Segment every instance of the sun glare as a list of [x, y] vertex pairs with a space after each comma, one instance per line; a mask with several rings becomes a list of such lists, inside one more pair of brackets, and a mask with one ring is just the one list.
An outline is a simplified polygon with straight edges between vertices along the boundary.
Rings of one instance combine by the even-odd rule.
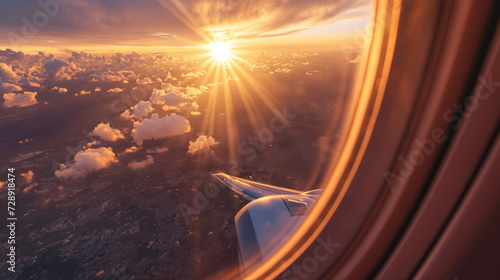
[[228, 61], [231, 57], [232, 53], [230, 43], [228, 42], [224, 42], [218, 41], [220, 42], [215, 42], [211, 44], [207, 47], [211, 52], [212, 58], [214, 61], [223, 63]]

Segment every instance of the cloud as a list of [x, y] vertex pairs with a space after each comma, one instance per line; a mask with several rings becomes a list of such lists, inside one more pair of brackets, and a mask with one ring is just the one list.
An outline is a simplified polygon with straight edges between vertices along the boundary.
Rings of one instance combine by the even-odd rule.
[[33, 105], [37, 103], [36, 97], [37, 93], [38, 92], [30, 92], [26, 91], [23, 93], [16, 94], [14, 93], [7, 93], [3, 95], [3, 97], [5, 101], [3, 105], [5, 107], [25, 107]]
[[278, 68], [273, 71], [276, 73], [283, 73], [288, 74], [286, 73], [291, 73], [292, 70], [288, 68]]
[[196, 111], [199, 107], [197, 103], [192, 101], [198, 96], [203, 93], [200, 89], [192, 87], [175, 87], [168, 83], [162, 85], [162, 89], [154, 89], [150, 99], [152, 103], [157, 105], [161, 105], [164, 112], [170, 111], [186, 113], [190, 113], [192, 111]]
[[27, 143], [32, 140], [33, 140], [33, 138], [27, 139], [29, 138], [25, 138], [25, 139], [18, 141], [18, 144], [22, 144]]
[[[29, 43], [36, 45], [47, 45], [48, 39], [55, 41], [54, 47], [80, 46], [86, 47], [92, 44], [97, 45], [115, 46], [122, 44], [129, 46], [152, 45], [156, 46], [173, 45], [182, 45], [186, 40], [200, 43], [207, 32], [220, 38], [231, 37], [236, 39], [245, 38], [272, 37], [295, 33], [302, 30], [320, 26], [348, 17], [359, 17], [359, 15], [350, 11], [365, 7], [374, 1], [364, 0], [295, 0], [277, 1], [255, 0], [188, 0], [176, 1], [168, 0], [146, 1], [120, 0], [74, 0], [66, 1], [64, 5], [58, 5], [59, 13], [55, 16], [50, 15], [50, 19], [44, 27], [44, 36], [37, 36], [30, 38]], [[36, 1], [4, 1], [0, 13], [2, 34], [15, 33], [20, 39], [12, 40], [21, 43], [28, 43], [22, 35], [20, 18], [27, 16], [26, 11], [30, 11], [30, 16], [36, 11], [44, 13]], [[7, 36], [1, 36], [0, 45], [12, 44]], [[82, 58], [78, 54], [74, 58]]]
[[189, 142], [188, 151], [187, 153], [192, 155], [200, 151], [204, 151], [211, 152], [211, 148], [209, 147], [215, 146], [219, 144], [213, 137], [209, 136], [201, 135], [195, 141], [191, 141]]
[[82, 145], [82, 150], [85, 150], [92, 147], [96, 146], [100, 144], [100, 141], [94, 140], [96, 141], [88, 142], [83, 147]]
[[202, 94], [203, 92], [199, 89], [193, 87], [189, 87], [189, 86], [185, 88], [186, 94], [189, 96], [194, 96]]
[[40, 88], [41, 86], [39, 83], [30, 81], [26, 84], [31, 87], [35, 87]]
[[151, 165], [154, 164], [154, 160], [152, 156], [151, 155], [147, 155], [145, 160], [141, 161], [133, 161], [131, 162], [127, 165], [130, 169], [135, 170], [139, 170]]
[[182, 74], [182, 77], [192, 78], [196, 78], [206, 75], [206, 70], [202, 70], [202, 71], [196, 73], [190, 72], [186, 74]]
[[89, 90], [81, 90], [79, 94], [82, 95], [86, 95], [91, 93], [91, 91]]
[[2, 57], [6, 62], [10, 64], [14, 62], [18, 62], [24, 60], [25, 56], [25, 54], [24, 53], [20, 51], [18, 52], [14, 51], [11, 49], [7, 49], [4, 51], [5, 50], [0, 50], [0, 57]]
[[67, 165], [62, 163], [60, 170], [55, 171], [55, 175], [59, 178], [67, 179], [70, 178], [79, 178], [84, 176], [91, 172], [99, 170], [108, 167], [111, 163], [118, 162], [112, 149], [112, 148], [105, 147], [101, 147], [96, 149], [88, 149], [84, 151], [81, 151], [76, 154], [73, 162]]
[[153, 153], [154, 155], [154, 153], [158, 154], [168, 152], [168, 148], [166, 147], [157, 147], [153, 149], [149, 149], [145, 152], [149, 153]]
[[200, 88], [201, 91], [204, 92], [209, 92], [210, 90], [207, 86], [203, 85], [201, 85]]
[[28, 184], [31, 184], [34, 176], [33, 170], [32, 172], [31, 170], [25, 173], [19, 174], [25, 178]]
[[4, 63], [0, 63], [0, 76], [1, 80], [9, 82], [17, 82], [21, 79], [17, 75], [12, 69], [11, 66], [8, 65]]
[[148, 77], [142, 79], [138, 79], [137, 78], [136, 83], [140, 85], [150, 84], [154, 82]]
[[183, 117], [173, 113], [169, 116], [161, 118], [155, 112], [150, 119], [145, 119], [141, 122], [135, 122], [133, 127], [132, 133], [134, 141], [141, 146], [144, 140], [150, 140], [157, 139], [166, 138], [183, 134], [191, 131], [191, 129], [189, 121]]
[[65, 93], [69, 91], [65, 88], [60, 88], [56, 86], [51, 89], [52, 90], [56, 90], [60, 93]]
[[140, 150], [140, 148], [136, 146], [132, 146], [126, 149], [125, 150], [123, 153], [124, 154], [138, 152], [136, 151]]
[[118, 88], [108, 89], [108, 91], [106, 92], [111, 93], [118, 93], [123, 91], [125, 89], [121, 88], [120, 88], [116, 87]]
[[99, 123], [90, 134], [94, 136], [97, 136], [101, 138], [106, 141], [116, 142], [119, 139], [125, 139], [124, 135], [119, 131], [121, 130], [111, 128], [109, 124], [107, 123]]
[[100, 87], [96, 87], [94, 91], [96, 92], [100, 92], [101, 90], [101, 88]]
[[58, 77], [58, 75], [64, 67], [67, 67], [71, 65], [67, 62], [62, 60], [56, 59], [55, 59], [46, 63], [43, 67], [49, 76], [50, 79], [57, 79]]
[[131, 119], [141, 120], [146, 117], [152, 112], [154, 111], [154, 107], [153, 109], [152, 104], [150, 101], [140, 101], [140, 102], [135, 105], [135, 106], [128, 109], [121, 114], [122, 117], [126, 119]]
[[103, 73], [100, 77], [101, 81], [112, 82], [119, 82], [125, 79], [125, 78], [123, 75], [119, 74]]
[[151, 34], [149, 34], [153, 36], [164, 37], [170, 38], [173, 37], [178, 37], [174, 34], [167, 33], [161, 32], [156, 33]]
[[14, 84], [8, 83], [1, 83], [0, 86], [0, 92], [11, 92], [20, 91], [23, 89], [19, 86]]
[[[308, 1], [298, 0], [277, 1], [257, 0], [243, 0], [227, 2], [226, 0], [187, 0], [174, 9], [194, 25], [199, 26], [206, 31], [219, 38], [257, 38], [274, 37], [292, 34], [314, 27], [334, 22], [340, 17], [345, 18], [359, 17], [359, 15], [349, 15], [350, 11], [368, 6], [370, 2], [366, 0], [312, 0]], [[367, 10], [363, 15], [368, 15]]]
[[167, 93], [163, 90], [153, 89], [153, 92], [150, 98], [150, 99], [153, 104], [161, 105], [176, 106], [186, 102], [190, 101], [191, 98], [187, 95], [179, 92], [172, 91]]

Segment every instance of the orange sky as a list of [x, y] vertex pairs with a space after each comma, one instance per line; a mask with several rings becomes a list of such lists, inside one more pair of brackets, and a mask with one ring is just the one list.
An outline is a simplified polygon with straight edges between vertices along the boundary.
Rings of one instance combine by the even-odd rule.
[[201, 46], [217, 38], [233, 41], [236, 47], [253, 49], [261, 47], [330, 47], [337, 42], [351, 39], [354, 34], [362, 32], [371, 15], [373, 0], [283, 0], [279, 1], [259, 0], [152, 0], [139, 1], [127, 0], [97, 0], [93, 1], [77, 0], [68, 1], [58, 0], [47, 0], [45, 7], [36, 1], [20, 0], [0, 2], [0, 49], [9, 48], [29, 53], [41, 51], [60, 53], [72, 51], [103, 52], [156, 52], [197, 51]]

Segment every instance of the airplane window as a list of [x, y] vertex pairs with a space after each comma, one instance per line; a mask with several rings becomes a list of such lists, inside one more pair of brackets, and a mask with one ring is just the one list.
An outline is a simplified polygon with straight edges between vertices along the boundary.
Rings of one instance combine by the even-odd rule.
[[319, 203], [323, 209], [322, 196], [339, 196], [341, 189], [328, 186], [333, 174], [341, 183], [356, 160], [345, 156], [362, 150], [364, 137], [371, 129], [366, 116], [376, 110], [379, 101], [371, 90], [381, 81], [369, 70], [384, 57], [373, 58], [373, 50], [385, 49], [388, 38], [380, 40], [373, 34], [387, 23], [376, 21], [376, 0], [351, 0], [273, 1], [231, 0], [227, 1], [179, 0], [120, 1], [116, 0], [74, 1], [49, 0], [40, 2], [8, 1], [0, 2], [0, 96], [0, 148], [1, 160], [0, 195], [1, 205], [16, 201], [11, 211], [2, 213], [1, 220], [15, 223], [15, 230], [0, 230], [0, 239], [15, 242], [1, 250], [16, 253], [11, 263], [0, 263], [0, 279], [37, 279], [240, 279], [251, 275], [284, 249]]

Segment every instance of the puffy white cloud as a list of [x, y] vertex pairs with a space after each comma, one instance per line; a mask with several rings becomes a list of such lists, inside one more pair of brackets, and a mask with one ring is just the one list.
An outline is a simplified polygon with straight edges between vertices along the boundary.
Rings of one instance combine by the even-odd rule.
[[38, 92], [30, 92], [26, 91], [23, 93], [16, 94], [14, 93], [7, 93], [3, 95], [3, 97], [5, 101], [3, 105], [5, 107], [24, 107], [33, 105], [37, 103], [36, 97], [37, 93]]
[[39, 83], [31, 81], [30, 81], [25, 84], [31, 87], [35, 87], [40, 88], [41, 86]]
[[16, 73], [12, 70], [11, 66], [8, 65], [4, 63], [0, 63], [0, 79], [4, 81], [13, 82], [18, 82], [20, 79]]
[[169, 116], [161, 118], [155, 112], [150, 119], [145, 119], [141, 122], [135, 122], [132, 132], [133, 137], [135, 142], [142, 146], [143, 140], [149, 140], [165, 138], [184, 134], [185, 133], [190, 132], [191, 129], [189, 121], [183, 117], [173, 113]]
[[107, 123], [99, 123], [90, 134], [94, 136], [97, 136], [101, 138], [106, 141], [116, 142], [119, 139], [125, 139], [124, 135], [119, 131], [121, 130], [111, 128], [109, 124]]
[[141, 161], [133, 161], [131, 162], [127, 165], [130, 169], [134, 170], [138, 170], [143, 169], [148, 166], [154, 164], [154, 160], [152, 156], [151, 155], [147, 155], [145, 160]]
[[[171, 111], [176, 112], [189, 113], [198, 109], [198, 104], [193, 101], [197, 95], [202, 94], [201, 90], [196, 88], [190, 87], [183, 88], [175, 87], [170, 84], [162, 84], [162, 90], [157, 89], [153, 89], [153, 92], [150, 98], [153, 104], [161, 105], [164, 112]], [[193, 115], [197, 115], [195, 111]]]
[[195, 100], [194, 102], [193, 102], [190, 104], [193, 109], [194, 111], [195, 109], [195, 111], [199, 109], [199, 106]]
[[201, 112], [198, 112], [199, 106], [195, 100], [194, 102], [193, 102], [187, 106], [184, 107], [184, 109], [190, 111], [190, 114], [193, 116], [197, 116], [201, 115]]
[[154, 107], [153, 109], [152, 104], [150, 101], [140, 101], [140, 102], [135, 105], [135, 106], [128, 109], [121, 114], [122, 117], [126, 119], [134, 119], [141, 120], [146, 117], [152, 112], [154, 111]]
[[46, 79], [44, 79], [35, 75], [40, 75], [39, 70], [38, 72], [37, 67], [33, 67], [26, 70], [23, 77], [18, 81], [17, 85], [23, 86], [40, 87], [41, 87], [41, 83]]
[[86, 95], [91, 93], [91, 91], [89, 90], [81, 90], [80, 93], [80, 95]]
[[193, 87], [189, 87], [189, 86], [185, 88], [186, 94], [190, 96], [194, 96], [202, 94], [203, 92], [199, 89]]
[[53, 59], [55, 60], [48, 61], [43, 67], [49, 76], [50, 79], [54, 79], [58, 77], [58, 75], [64, 67], [69, 67], [70, 65], [68, 62], [57, 59]]
[[189, 143], [188, 150], [188, 154], [195, 154], [196, 152], [203, 151], [207, 151], [211, 152], [211, 148], [209, 147], [215, 146], [219, 144], [213, 137], [209, 136], [201, 135], [194, 141], [190, 141]]
[[108, 91], [106, 92], [111, 93], [118, 93], [123, 91], [125, 89], [121, 88], [120, 88], [116, 87], [118, 88], [108, 89]]
[[88, 149], [84, 151], [81, 151], [76, 154], [73, 162], [67, 165], [62, 163], [60, 170], [55, 171], [55, 175], [59, 178], [67, 179], [70, 178], [78, 178], [82, 177], [91, 172], [99, 170], [108, 167], [111, 163], [118, 162], [112, 148], [105, 147], [101, 147], [96, 149]]
[[7, 83], [1, 83], [0, 86], [0, 92], [10, 92], [21, 91], [22, 89], [21, 87], [15, 84]]
[[101, 90], [101, 88], [100, 87], [96, 87], [94, 91], [96, 92], [100, 92]]
[[14, 51], [11, 49], [7, 49], [5, 50], [0, 50], [0, 57], [4, 59], [5, 59], [6, 62], [11, 63], [24, 60], [25, 59], [25, 55], [24, 53], [20, 51], [18, 52]]
[[178, 92], [176, 92], [172, 91], [167, 93], [163, 90], [153, 89], [153, 92], [150, 98], [150, 99], [153, 103], [154, 104], [161, 105], [176, 106], [186, 102], [190, 101], [190, 97], [188, 95]]

